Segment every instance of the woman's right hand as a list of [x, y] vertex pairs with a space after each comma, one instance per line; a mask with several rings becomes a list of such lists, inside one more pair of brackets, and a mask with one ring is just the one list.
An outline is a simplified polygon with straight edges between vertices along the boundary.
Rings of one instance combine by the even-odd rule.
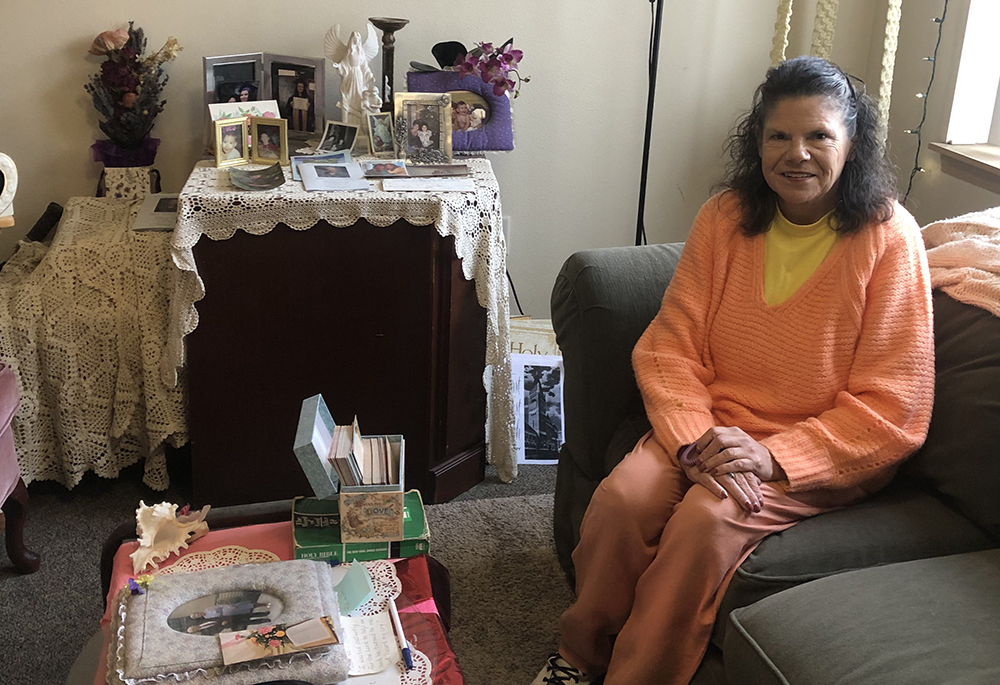
[[704, 487], [720, 499], [725, 499], [730, 496], [748, 513], [755, 513], [760, 511], [763, 506], [763, 497], [760, 490], [760, 479], [754, 474], [750, 472], [741, 472], [716, 476], [703, 472], [696, 466], [686, 466], [682, 464], [685, 473], [691, 481]]

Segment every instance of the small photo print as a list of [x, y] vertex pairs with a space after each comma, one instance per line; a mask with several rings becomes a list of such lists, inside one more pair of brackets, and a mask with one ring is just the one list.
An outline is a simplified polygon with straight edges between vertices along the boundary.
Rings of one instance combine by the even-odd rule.
[[512, 357], [512, 376], [514, 388], [515, 412], [515, 438], [518, 463], [537, 464], [557, 464], [559, 452], [565, 440], [563, 405], [563, 373], [562, 358], [558, 356], [516, 354]]
[[387, 160], [383, 161], [366, 161], [362, 162], [363, 171], [365, 176], [371, 178], [404, 176], [408, 175], [405, 163], [401, 160]]
[[223, 155], [223, 159], [230, 160], [241, 158], [243, 155], [243, 143], [241, 139], [242, 127], [239, 125], [231, 125], [221, 127], [222, 136], [221, 147]]
[[395, 157], [395, 152], [392, 127], [392, 115], [389, 111], [367, 115], [370, 144], [370, 151], [373, 155], [381, 157]]
[[404, 106], [405, 115], [410, 127], [407, 138], [407, 152], [411, 154], [417, 150], [428, 149], [436, 149], [441, 147], [441, 137], [439, 107], [427, 105], [417, 102], [406, 102]]
[[257, 146], [258, 156], [269, 159], [279, 159], [281, 156], [281, 150], [279, 144], [281, 139], [280, 134], [280, 127], [276, 125], [262, 125], [257, 125], [255, 145]]
[[259, 88], [257, 82], [222, 82], [216, 88], [216, 103], [234, 103], [256, 101]]
[[322, 139], [315, 150], [318, 152], [330, 152], [342, 150], [350, 150], [353, 146], [358, 130], [358, 126], [337, 122], [327, 122]]
[[479, 94], [468, 91], [451, 91], [452, 101], [452, 110], [451, 114], [453, 131], [464, 131], [477, 130], [483, 127], [491, 118], [490, 104]]
[[159, 199], [153, 211], [158, 212], [176, 213], [178, 209], [178, 197], [165, 198], [167, 197]]
[[326, 645], [338, 644], [340, 641], [334, 629], [332, 618], [325, 616], [304, 621], [291, 625], [276, 623], [236, 632], [224, 632], [218, 635], [225, 665], [257, 660], [307, 650]]
[[279, 616], [283, 608], [280, 600], [268, 594], [252, 590], [237, 590], [217, 593], [189, 601], [176, 608], [167, 619], [167, 623], [173, 630], [194, 635], [213, 636], [226, 631], [239, 631], [248, 629], [253, 626], [271, 623]]
[[316, 170], [316, 175], [322, 178], [351, 178], [347, 168], [343, 166], [317, 164], [312, 166]]

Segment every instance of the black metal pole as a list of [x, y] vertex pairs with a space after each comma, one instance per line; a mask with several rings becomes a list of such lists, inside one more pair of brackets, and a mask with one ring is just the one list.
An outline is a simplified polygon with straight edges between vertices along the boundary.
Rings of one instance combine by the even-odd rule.
[[650, 147], [655, 95], [657, 68], [664, 0], [650, 0], [651, 3], [656, 3], [656, 8], [649, 67], [649, 81], [645, 129], [637, 220], [636, 237], [636, 245], [644, 244], [646, 239], [644, 224], [644, 216]]

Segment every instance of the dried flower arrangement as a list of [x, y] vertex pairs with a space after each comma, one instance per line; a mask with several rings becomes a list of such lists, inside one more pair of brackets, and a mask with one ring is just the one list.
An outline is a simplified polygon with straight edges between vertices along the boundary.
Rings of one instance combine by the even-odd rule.
[[91, 96], [95, 107], [104, 120], [98, 125], [114, 144], [124, 148], [137, 148], [141, 146], [153, 127], [156, 117], [164, 108], [166, 101], [159, 98], [168, 78], [163, 68], [164, 63], [172, 61], [182, 49], [175, 38], [170, 37], [159, 51], [145, 57], [146, 39], [142, 29], [129, 22], [129, 28], [105, 31], [95, 38], [88, 53], [106, 57], [99, 72], [93, 75], [84, 87]]

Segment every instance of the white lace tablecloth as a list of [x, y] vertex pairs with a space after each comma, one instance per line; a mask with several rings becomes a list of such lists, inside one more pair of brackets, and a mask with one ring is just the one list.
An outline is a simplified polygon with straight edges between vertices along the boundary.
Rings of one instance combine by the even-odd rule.
[[488, 159], [468, 159], [467, 163], [476, 185], [476, 193], [382, 192], [380, 181], [373, 181], [371, 192], [306, 192], [301, 182], [291, 180], [290, 169], [285, 168], [286, 183], [277, 189], [259, 192], [241, 191], [230, 183], [228, 170], [215, 168], [211, 162], [200, 162], [193, 170], [180, 195], [180, 216], [172, 240], [171, 253], [176, 269], [170, 302], [170, 333], [161, 368], [164, 381], [172, 385], [185, 362], [183, 338], [197, 328], [198, 314], [194, 304], [206, 295], [193, 255], [194, 246], [203, 235], [217, 241], [230, 238], [239, 229], [255, 235], [266, 234], [281, 223], [297, 230], [308, 230], [321, 220], [338, 227], [347, 227], [362, 219], [384, 228], [401, 219], [418, 226], [433, 224], [441, 236], [454, 236], [457, 254], [461, 260], [465, 278], [475, 282], [479, 304], [487, 310], [486, 371], [483, 381], [489, 394], [488, 457], [503, 481], [511, 481], [517, 472], [514, 450], [514, 422], [509, 345], [509, 309], [499, 188]]
[[12, 425], [23, 480], [55, 480], [72, 489], [88, 469], [103, 477], [116, 477], [121, 469], [145, 458], [144, 482], [158, 491], [167, 488], [165, 442], [178, 446], [187, 442], [185, 379], [168, 386], [161, 381], [160, 362], [167, 335], [168, 294], [173, 268], [169, 260], [169, 233], [134, 232], [130, 229], [143, 200], [77, 197], [69, 200], [51, 246], [24, 241], [0, 274], [0, 358], [17, 372], [21, 394], [20, 406]]

